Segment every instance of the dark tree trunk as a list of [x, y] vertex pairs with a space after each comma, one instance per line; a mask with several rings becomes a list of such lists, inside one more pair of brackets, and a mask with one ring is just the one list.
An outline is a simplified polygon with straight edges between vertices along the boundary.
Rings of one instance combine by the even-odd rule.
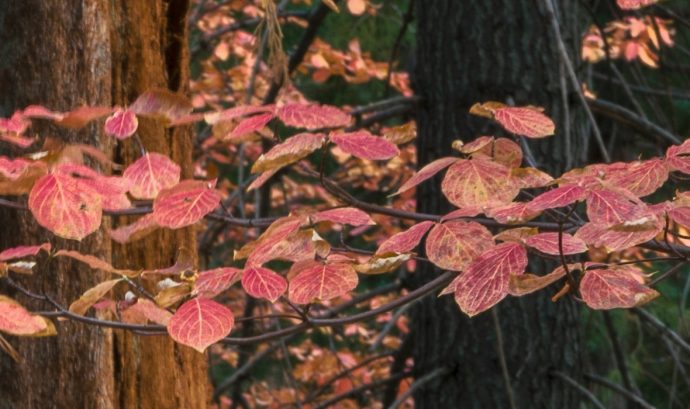
[[[21, 0], [0, 0], [0, 117], [31, 104], [41, 104], [55, 110], [68, 110], [80, 105], [124, 105], [149, 88], [160, 87], [185, 92], [188, 80], [185, 18], [189, 0]], [[10, 338], [22, 358], [22, 363], [15, 363], [0, 352], [0, 408], [204, 408], [207, 401], [206, 357], [163, 337], [140, 337], [66, 321], [57, 323], [58, 337], [36, 339]], [[28, 212], [0, 209], [0, 248], [51, 241], [54, 247], [97, 255], [119, 267], [159, 267], [171, 264], [179, 247], [196, 248], [193, 229], [160, 234], [131, 246], [112, 246], [107, 231], [111, 223], [127, 221], [104, 218], [104, 227], [81, 242], [57, 239], [36, 224]], [[66, 304], [72, 303], [83, 292], [107, 277], [77, 263], [61, 259], [52, 261], [22, 283], [37, 292], [43, 292]], [[138, 133], [147, 148], [168, 154], [181, 165], [185, 177], [191, 177], [192, 135], [188, 129], [166, 130], [162, 123], [142, 119]], [[75, 133], [41, 123], [33, 129], [39, 136], [54, 135], [68, 141], [91, 144], [113, 153], [112, 139], [104, 137], [101, 122]], [[126, 164], [134, 160], [135, 147], [128, 142], [115, 153], [117, 161]], [[33, 309], [40, 310], [50, 306], [30, 302], [16, 294], [9, 294]]]
[[[423, 102], [418, 115], [418, 152], [420, 166], [442, 156], [448, 156], [451, 142], [456, 139], [470, 140], [481, 135], [500, 135], [500, 130], [486, 119], [468, 115], [471, 104], [491, 100], [518, 105], [541, 105], [557, 124], [557, 136], [529, 144], [538, 166], [550, 172], [563, 171], [566, 166], [581, 164], [588, 151], [582, 108], [563, 86], [569, 80], [562, 67], [554, 35], [540, 1], [522, 0], [468, 1], [446, 0], [417, 1], [418, 37], [414, 85]], [[519, 299], [508, 297], [494, 310], [470, 319], [463, 315], [451, 296], [429, 297], [413, 308], [410, 344], [418, 378], [440, 366], [448, 366], [450, 375], [436, 378], [414, 394], [417, 408], [511, 408], [510, 388], [516, 408], [578, 408], [577, 393], [549, 374], [554, 370], [562, 371], [577, 379], [579, 375], [579, 348], [577, 314], [574, 305], [566, 299], [554, 304], [549, 300], [554, 291], [545, 291]], [[444, 214], [450, 209], [441, 192], [439, 178], [421, 186], [418, 191], [418, 211], [427, 213]], [[568, 46], [576, 44], [579, 34], [577, 2], [556, 0], [563, 35]], [[417, 285], [434, 277], [439, 273], [426, 264], [414, 276]], [[503, 352], [509, 387], [501, 363], [498, 334], [502, 334]], [[530, 270], [539, 273], [553, 266], [530, 264]]]

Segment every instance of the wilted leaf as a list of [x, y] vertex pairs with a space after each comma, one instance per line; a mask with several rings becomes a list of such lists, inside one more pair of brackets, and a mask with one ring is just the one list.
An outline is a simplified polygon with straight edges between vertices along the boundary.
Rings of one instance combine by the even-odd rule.
[[19, 246], [3, 250], [0, 254], [0, 261], [6, 261], [15, 259], [24, 258], [30, 256], [35, 256], [42, 250], [46, 252], [50, 252], [51, 248], [51, 243], [43, 243], [42, 245], [30, 246]]
[[516, 168], [521, 165], [523, 157], [522, 148], [514, 142], [506, 138], [499, 138], [495, 139], [491, 138], [491, 142], [475, 150], [471, 153], [471, 157], [485, 157], [503, 165], [509, 168]]
[[547, 287], [562, 278], [566, 275], [564, 268], [560, 266], [550, 273], [543, 276], [539, 276], [527, 273], [519, 275], [510, 275], [509, 287], [508, 291], [510, 295], [517, 296], [523, 296], [537, 291]]
[[199, 221], [218, 206], [221, 200], [221, 195], [214, 187], [215, 181], [210, 182], [206, 181], [186, 180], [171, 188], [162, 190], [155, 199], [153, 205], [153, 213], [155, 221], [159, 226], [176, 229], [191, 225]]
[[190, 295], [192, 289], [189, 283], [178, 283], [177, 284], [164, 288], [155, 296], [155, 300], [156, 304], [162, 308], [168, 308]]
[[84, 315], [88, 309], [102, 298], [118, 283], [123, 280], [119, 279], [115, 279], [100, 283], [87, 291], [77, 300], [71, 304], [69, 308], [70, 312], [80, 315]]
[[122, 275], [130, 277], [137, 275], [137, 272], [133, 270], [119, 269], [115, 268], [109, 263], [93, 255], [83, 254], [77, 251], [65, 250], [60, 250], [55, 253], [54, 257], [69, 257], [86, 264], [93, 269], [104, 271], [104, 272]]
[[519, 192], [519, 188], [511, 179], [509, 169], [503, 165], [480, 158], [471, 160], [460, 160], [449, 168], [442, 182], [442, 190], [444, 194], [452, 204], [460, 208], [469, 207], [494, 207], [511, 202]]
[[655, 290], [650, 288], [639, 282], [635, 274], [631, 274], [630, 269], [612, 268], [607, 269], [596, 269], [587, 271], [581, 281], [580, 286], [580, 292], [584, 301], [590, 308], [597, 309], [630, 308], [642, 305], [656, 298], [660, 294]]
[[194, 284], [193, 295], [197, 295], [204, 298], [212, 298], [218, 295], [240, 280], [242, 275], [242, 270], [230, 267], [223, 267], [200, 272]]
[[261, 113], [271, 112], [276, 108], [272, 105], [263, 105], [261, 106], [238, 106], [219, 112], [210, 113], [205, 115], [204, 118], [207, 123], [212, 125], [222, 121], [230, 121], [243, 116]]
[[501, 231], [494, 236], [494, 240], [508, 242], [523, 242], [527, 238], [535, 235], [539, 233], [538, 228], [528, 227], [520, 227], [516, 228], [508, 229]]
[[289, 285], [289, 300], [297, 304], [306, 304], [316, 301], [314, 300], [326, 301], [345, 294], [356, 287], [358, 283], [358, 276], [352, 265], [341, 263], [325, 264], [314, 262], [291, 279]]
[[384, 241], [379, 247], [376, 253], [377, 255], [381, 255], [389, 253], [395, 253], [399, 254], [404, 253], [408, 253], [414, 250], [424, 236], [434, 224], [432, 221], [424, 221], [411, 227], [405, 231], [397, 233]]
[[399, 154], [400, 152], [396, 145], [382, 138], [373, 135], [366, 131], [359, 131], [355, 132], [334, 134], [336, 133], [331, 133], [329, 137], [330, 141], [334, 143], [343, 151], [361, 159], [376, 160], [387, 160]]
[[376, 225], [376, 224], [367, 213], [356, 208], [348, 207], [338, 208], [319, 212], [312, 215], [310, 217], [313, 223], [318, 223], [324, 221], [328, 221], [333, 223], [346, 224], [354, 226]]
[[98, 229], [101, 223], [102, 204], [100, 195], [95, 191], [79, 183], [77, 179], [61, 174], [49, 174], [40, 178], [33, 187], [29, 196], [28, 204], [31, 211], [38, 223], [58, 236], [65, 238], [80, 240]]
[[383, 128], [382, 133], [383, 138], [397, 145], [401, 145], [409, 142], [413, 140], [417, 137], [417, 131], [416, 124], [413, 120], [405, 124], [389, 128]]
[[458, 158], [450, 157], [446, 157], [433, 161], [425, 166], [416, 173], [398, 189], [395, 195], [399, 194], [408, 190], [431, 178], [439, 172], [459, 160]]
[[354, 265], [354, 269], [359, 273], [371, 275], [388, 273], [397, 269], [411, 258], [411, 254], [394, 254], [392, 255], [376, 255], [365, 262]]
[[231, 310], [220, 304], [211, 300], [201, 298], [195, 298], [184, 303], [175, 313], [171, 318], [167, 326], [168, 333], [178, 343], [189, 346], [203, 353], [207, 347], [228, 335], [232, 330], [234, 323], [234, 317]]
[[33, 315], [18, 303], [10, 298], [0, 295], [0, 331], [13, 335], [35, 335], [46, 330], [48, 326], [46, 322], [42, 317]]
[[461, 271], [478, 256], [494, 246], [492, 235], [485, 227], [475, 222], [451, 221], [435, 225], [431, 230], [426, 240], [426, 254], [429, 260], [440, 268], [455, 271]]
[[177, 94], [165, 89], [155, 89], [142, 93], [128, 109], [138, 115], [151, 116], [162, 116], [166, 118], [171, 122], [187, 115], [193, 110], [193, 106], [189, 100], [181, 94]]
[[[543, 253], [553, 255], [557, 255], [561, 254], [559, 244], [559, 233], [550, 232], [546, 233], [542, 233], [526, 238], [524, 242], [527, 246], [535, 248]], [[561, 238], [563, 255], [569, 255], [583, 253], [587, 251], [587, 246], [582, 240], [567, 233], [562, 233]]]
[[106, 134], [113, 136], [120, 140], [127, 139], [135, 133], [138, 127], [138, 121], [135, 113], [130, 110], [117, 109], [105, 122], [105, 128]]
[[455, 289], [455, 299], [462, 311], [471, 317], [487, 310], [502, 300], [508, 293], [510, 276], [523, 274], [527, 264], [527, 256], [525, 248], [517, 243], [503, 243], [485, 252], [472, 262], [465, 272], [458, 277]]
[[245, 291], [250, 295], [256, 298], [264, 298], [274, 303], [286, 290], [288, 285], [286, 279], [273, 271], [266, 268], [258, 267], [250, 267], [245, 269], [242, 275], [242, 285]]
[[172, 188], [180, 181], [180, 167], [168, 157], [164, 155], [156, 153], [147, 153], [127, 167], [123, 173], [123, 178], [128, 181], [130, 193], [136, 198], [141, 199], [154, 199], [161, 190]]
[[167, 326], [173, 314], [166, 310], [158, 306], [153, 302], [147, 299], [139, 298], [135, 304], [122, 311], [122, 317], [124, 322], [130, 322], [126, 318], [128, 312], [130, 317], [133, 315], [143, 317], [143, 323], [150, 321], [157, 324]]
[[159, 228], [159, 226], [156, 222], [153, 214], [149, 213], [140, 218], [132, 224], [122, 226], [110, 231], [110, 235], [113, 240], [121, 244], [135, 241], [144, 237]]
[[294, 103], [284, 105], [276, 110], [276, 114], [286, 125], [297, 128], [304, 128], [310, 130], [314, 130], [324, 128], [335, 128], [347, 126], [350, 122], [350, 115], [333, 106], [321, 105], [314, 104], [308, 105]]
[[313, 152], [321, 147], [325, 138], [324, 134], [301, 133], [289, 138], [282, 143], [275, 146], [265, 154], [261, 155], [252, 167], [252, 173], [257, 173], [279, 168], [298, 161], [306, 157]]

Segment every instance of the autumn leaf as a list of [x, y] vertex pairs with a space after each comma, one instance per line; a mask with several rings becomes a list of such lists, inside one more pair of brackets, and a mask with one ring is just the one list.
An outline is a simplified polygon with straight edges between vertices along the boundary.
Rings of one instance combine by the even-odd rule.
[[477, 115], [493, 118], [507, 130], [512, 133], [531, 138], [541, 138], [553, 135], [555, 131], [555, 124], [549, 117], [543, 114], [541, 108], [531, 107], [511, 107], [495, 102], [487, 102], [489, 103], [476, 104], [471, 108], [470, 113]]
[[110, 231], [110, 235], [113, 240], [121, 244], [123, 244], [139, 240], [161, 227], [155, 222], [155, 216], [151, 213], [150, 213], [143, 216], [133, 223], [119, 227]]
[[317, 300], [326, 301], [345, 294], [356, 287], [358, 283], [358, 276], [352, 265], [341, 263], [326, 264], [315, 262], [301, 271], [289, 281], [289, 300], [297, 304], [307, 304]]
[[256, 298], [264, 298], [274, 303], [286, 291], [288, 284], [284, 277], [269, 269], [260, 267], [251, 267], [244, 270], [242, 277], [242, 286], [248, 294]]
[[434, 161], [426, 165], [416, 173], [400, 187], [394, 195], [397, 195], [410, 189], [431, 178], [441, 171], [459, 160], [459, 158], [450, 157], [446, 157]]
[[329, 137], [330, 141], [334, 143], [343, 151], [361, 159], [376, 160], [386, 160], [398, 155], [400, 152], [396, 145], [382, 138], [373, 135], [366, 131], [359, 131], [355, 132], [334, 134], [336, 133], [331, 133]]
[[357, 226], [374, 225], [376, 224], [367, 213], [359, 209], [350, 207], [346, 207], [342, 208], [337, 208], [319, 212], [309, 216], [313, 223], [318, 223], [324, 221], [328, 221], [333, 223], [346, 224]]
[[634, 10], [651, 5], [657, 2], [657, 0], [617, 0], [617, 3], [620, 8], [624, 10]]
[[602, 189], [591, 189], [587, 198], [587, 215], [590, 222], [605, 226], [610, 226], [635, 221], [648, 216], [649, 212], [644, 203], [635, 197], [622, 190]]
[[130, 277], [137, 275], [137, 272], [133, 270], [123, 269], [118, 269], [114, 267], [109, 263], [96, 256], [87, 254], [83, 254], [77, 251], [69, 250], [60, 250], [55, 253], [54, 257], [68, 257], [86, 264], [91, 268], [105, 272], [122, 275]]
[[563, 207], [567, 206], [577, 201], [584, 200], [587, 196], [587, 191], [582, 187], [575, 185], [565, 185], [545, 192], [536, 197], [528, 203], [528, 209], [539, 212], [549, 209]]
[[167, 156], [161, 154], [151, 152], [145, 154], [133, 163], [127, 167], [123, 173], [123, 178], [128, 181], [129, 187], [129, 191], [133, 197], [140, 199], [154, 199], [162, 190], [171, 188], [179, 182], [181, 172], [180, 167]]
[[0, 295], [0, 331], [13, 335], [24, 336], [31, 335], [35, 335], [47, 329], [48, 325], [42, 317], [33, 315], [18, 303], [10, 298]]
[[264, 128], [274, 117], [274, 113], [264, 113], [256, 115], [244, 119], [238, 123], [238, 125], [234, 128], [232, 132], [225, 137], [227, 139], [238, 138], [246, 135], [252, 133], [256, 132]]
[[275, 146], [265, 154], [261, 155], [252, 167], [252, 173], [257, 173], [271, 170], [285, 166], [298, 161], [304, 158], [322, 146], [326, 136], [322, 134], [300, 133], [287, 139], [282, 143]]
[[69, 239], [80, 240], [97, 230], [101, 223], [101, 213], [102, 209], [101, 196], [94, 190], [79, 183], [77, 179], [61, 174], [48, 174], [38, 180], [31, 191], [28, 202], [29, 208], [39, 224], [58, 236]]
[[664, 226], [662, 220], [655, 220], [656, 222], [652, 227], [642, 226], [642, 229], [630, 230], [615, 230], [596, 223], [588, 223], [579, 228], [574, 237], [581, 239], [588, 245], [592, 247], [603, 248], [609, 252], [620, 251], [651, 240], [656, 237], [658, 233], [662, 231]]
[[155, 199], [153, 205], [153, 213], [155, 222], [160, 226], [175, 229], [180, 228], [194, 224], [199, 221], [218, 206], [221, 200], [221, 196], [219, 192], [213, 188], [215, 181], [206, 181], [186, 180], [171, 188], [162, 190]]
[[579, 287], [582, 298], [590, 308], [598, 309], [629, 308], [636, 307], [651, 301], [660, 295], [656, 290], [650, 288], [639, 282], [638, 278], [642, 273], [639, 269], [633, 268], [638, 271], [634, 272], [629, 269], [616, 268], [598, 269], [588, 270], [583, 277]]
[[452, 204], [460, 208], [469, 207], [493, 207], [509, 203], [518, 195], [519, 189], [510, 176], [510, 170], [503, 165], [484, 159], [463, 160], [463, 159], [458, 161], [449, 168], [443, 180], [441, 188], [444, 194]]
[[502, 243], [480, 255], [458, 278], [455, 288], [455, 299], [463, 312], [472, 317], [490, 308], [502, 300], [508, 293], [510, 280], [510, 276], [523, 274], [527, 264], [527, 254], [525, 248], [519, 243]]
[[118, 283], [122, 281], [121, 279], [115, 279], [100, 283], [83, 293], [81, 297], [70, 305], [69, 311], [75, 314], [84, 315], [88, 309], [102, 298]]
[[[557, 255], [561, 254], [561, 246], [559, 246], [559, 233], [555, 232], [549, 232], [545, 233], [542, 233], [526, 238], [524, 242], [527, 246], [532, 247], [543, 253], [553, 255]], [[562, 244], [562, 251], [563, 255], [570, 255], [583, 253], [587, 251], [587, 247], [584, 241], [567, 233], [560, 233], [560, 240]]]
[[415, 249], [423, 237], [435, 223], [428, 221], [424, 221], [411, 227], [405, 231], [397, 233], [387, 239], [381, 244], [376, 252], [377, 255], [381, 255], [389, 253], [395, 253], [399, 254], [404, 253], [408, 253]]
[[337, 128], [347, 126], [350, 122], [350, 115], [337, 108], [332, 106], [312, 104], [308, 105], [296, 103], [292, 103], [283, 106], [276, 109], [276, 114], [282, 122], [289, 126], [296, 128], [304, 128], [309, 130], [313, 130], [325, 128]]
[[212, 344], [219, 341], [230, 333], [234, 324], [234, 317], [231, 311], [226, 307], [214, 301], [202, 298], [195, 298], [182, 304], [171, 318], [167, 326], [168, 332], [172, 339], [181, 344], [189, 346], [202, 353]]
[[0, 262], [23, 258], [31, 256], [35, 256], [42, 250], [49, 253], [51, 249], [51, 243], [44, 243], [40, 245], [30, 246], [19, 246], [3, 250], [0, 254]]
[[527, 295], [545, 288], [563, 278], [566, 274], [565, 270], [562, 266], [558, 266], [555, 270], [548, 274], [541, 276], [527, 273], [518, 275], [510, 275], [509, 282], [509, 286], [508, 290], [509, 294], [517, 297]]
[[230, 267], [221, 267], [214, 269], [200, 272], [195, 282], [192, 294], [205, 298], [212, 298], [220, 294], [242, 278], [242, 270]]
[[638, 197], [648, 196], [658, 190], [667, 181], [669, 173], [669, 166], [664, 160], [656, 158], [644, 161], [628, 164], [625, 169], [615, 173], [608, 178], [608, 182], [612, 185], [626, 190]]
[[455, 221], [450, 221], [440, 224], [435, 224], [431, 230], [426, 240], [426, 254], [429, 260], [440, 268], [455, 271], [461, 271], [478, 256], [494, 246], [492, 235], [485, 227], [475, 222]]
[[135, 133], [138, 127], [138, 121], [135, 113], [130, 110], [117, 109], [105, 122], [105, 130], [107, 134], [121, 140], [127, 139]]
[[154, 89], [145, 92], [138, 97], [128, 109], [138, 115], [149, 116], [157, 116], [166, 118], [170, 121], [174, 121], [189, 114], [193, 109], [191, 102], [181, 94], [174, 93], [166, 89]]
[[110, 107], [86, 106], [82, 106], [75, 109], [62, 115], [62, 118], [56, 120], [56, 124], [63, 127], [74, 129], [82, 128], [92, 121], [111, 114], [115, 109]]

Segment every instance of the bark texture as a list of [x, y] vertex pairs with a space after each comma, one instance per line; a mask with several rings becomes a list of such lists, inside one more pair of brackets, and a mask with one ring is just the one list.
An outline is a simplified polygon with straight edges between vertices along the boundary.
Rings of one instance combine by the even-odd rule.
[[[501, 135], [500, 129], [486, 119], [468, 115], [472, 103], [492, 100], [517, 105], [541, 105], [557, 124], [557, 136], [529, 143], [530, 149], [540, 168], [554, 173], [581, 162], [587, 157], [588, 148], [582, 108], [570, 94], [554, 35], [540, 1], [523, 0], [469, 1], [441, 0], [417, 1], [418, 37], [414, 86], [424, 102], [418, 113], [418, 151], [420, 166], [442, 156], [448, 156], [451, 142], [456, 139], [470, 140], [481, 135]], [[437, 378], [418, 390], [414, 395], [417, 408], [577, 408], [579, 403], [578, 394], [548, 373], [553, 370], [562, 371], [577, 379], [579, 375], [579, 349], [577, 315], [574, 306], [566, 300], [554, 304], [549, 299], [554, 291], [547, 290], [521, 299], [509, 298], [497, 306], [496, 313], [486, 312], [470, 320], [462, 314], [451, 295], [440, 298], [430, 297], [414, 306], [412, 313], [413, 326], [409, 342], [418, 378], [444, 364], [450, 369], [449, 375]], [[440, 178], [436, 179], [418, 189], [418, 208], [420, 212], [442, 214], [450, 209], [440, 190]], [[579, 35], [577, 3], [564, 0], [556, 2], [565, 40], [569, 46], [576, 43]], [[438, 275], [438, 271], [424, 264], [415, 275], [415, 286]], [[553, 267], [531, 263], [529, 270], [538, 273]], [[497, 321], [502, 335], [503, 352], [498, 351]], [[501, 361], [501, 353], [505, 358], [505, 375]], [[511, 405], [510, 388], [514, 397]]]
[[[148, 88], [159, 87], [185, 92], [188, 80], [188, 62], [185, 21], [189, 0], [68, 0], [0, 0], [0, 115], [5, 116], [29, 104], [41, 104], [55, 110], [68, 110], [79, 105], [126, 105]], [[201, 408], [207, 405], [205, 356], [176, 345], [166, 337], [140, 337], [69, 322], [59, 322], [57, 337], [41, 339], [10, 339], [24, 360], [19, 365], [0, 353], [0, 408]], [[196, 248], [193, 229], [160, 233], [132, 246], [113, 246], [106, 232], [108, 226], [129, 221], [104, 219], [104, 228], [80, 242], [56, 239], [35, 223], [29, 214], [0, 208], [0, 248], [51, 241], [56, 248], [74, 249], [110, 260], [117, 267], [159, 267], [172, 265], [179, 247]], [[84, 291], [105, 278], [80, 264], [62, 260], [52, 260], [23, 282], [31, 289], [48, 294], [67, 305]], [[141, 119], [138, 133], [147, 149], [168, 154], [183, 168], [183, 177], [191, 177], [192, 136], [189, 129], [167, 130], [161, 122]], [[113, 153], [117, 162], [126, 164], [136, 159], [139, 149], [130, 141], [114, 149], [111, 139], [103, 136], [102, 121], [77, 132], [67, 131], [43, 124], [33, 128], [39, 136], [53, 135], [65, 140], [91, 144]], [[29, 302], [15, 293], [17, 299], [36, 309], [45, 309], [49, 306]]]

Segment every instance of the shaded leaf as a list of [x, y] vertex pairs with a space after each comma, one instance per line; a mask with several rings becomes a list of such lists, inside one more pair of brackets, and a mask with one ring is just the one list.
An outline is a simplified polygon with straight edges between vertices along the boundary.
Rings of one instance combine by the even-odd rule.
[[637, 276], [642, 273], [632, 274], [630, 269], [614, 268], [600, 269], [588, 270], [585, 274], [580, 283], [580, 292], [584, 301], [590, 308], [597, 309], [629, 308], [636, 307], [651, 301], [659, 295], [657, 291], [646, 286], [638, 281]]
[[587, 198], [587, 216], [592, 223], [608, 226], [634, 221], [647, 216], [649, 212], [644, 204], [638, 199], [621, 190], [601, 189], [591, 189]]
[[546, 186], [553, 181], [552, 177], [546, 173], [534, 168], [513, 168], [511, 171], [511, 176], [520, 188], [540, 188]]
[[109, 273], [117, 274], [131, 277], [137, 275], [137, 272], [133, 270], [122, 269], [118, 269], [114, 267], [109, 263], [93, 255], [83, 254], [77, 251], [65, 250], [60, 250], [55, 253], [54, 257], [68, 257], [86, 264], [91, 268]]
[[576, 185], [566, 185], [553, 189], [541, 194], [528, 203], [528, 207], [530, 210], [540, 212], [549, 209], [563, 207], [567, 206], [577, 201], [584, 200], [587, 195], [587, 191], [581, 187]]
[[[555, 255], [561, 254], [559, 243], [559, 233], [555, 232], [549, 232], [547, 233], [542, 233], [526, 238], [524, 242], [527, 246], [535, 248], [541, 252], [546, 254]], [[582, 240], [567, 233], [562, 233], [561, 238], [563, 255], [569, 255], [583, 253], [587, 251], [587, 246]]]
[[110, 235], [113, 240], [121, 244], [132, 242], [142, 238], [159, 228], [159, 226], [156, 222], [153, 214], [149, 213], [140, 218], [132, 224], [122, 226], [110, 231]]
[[651, 194], [658, 190], [668, 179], [669, 168], [666, 162], [660, 159], [656, 158], [650, 160], [628, 164], [625, 170], [614, 174], [607, 180], [610, 184], [624, 189], [632, 193], [638, 197], [643, 197]]
[[234, 317], [232, 313], [229, 309], [218, 303], [211, 300], [201, 298], [195, 298], [183, 304], [175, 313], [171, 318], [167, 326], [168, 333], [178, 343], [189, 346], [203, 353], [207, 347], [228, 335], [232, 330], [234, 323]]
[[517, 296], [523, 296], [537, 291], [547, 287], [562, 278], [566, 275], [565, 271], [562, 266], [560, 266], [550, 273], [543, 276], [539, 276], [527, 273], [519, 275], [510, 275], [509, 279], [509, 287], [508, 291], [510, 295]]
[[63, 127], [74, 129], [82, 128], [92, 121], [111, 114], [114, 110], [114, 108], [108, 107], [100, 107], [83, 106], [75, 109], [62, 115], [61, 119], [56, 120], [56, 124]]
[[638, 230], [622, 231], [617, 231], [595, 223], [588, 223], [581, 227], [575, 234], [576, 237], [582, 240], [590, 246], [605, 249], [609, 252], [620, 251], [651, 240], [663, 229], [663, 223], [657, 221], [653, 228], [646, 228]]
[[92, 288], [83, 293], [81, 297], [70, 305], [69, 310], [71, 312], [80, 315], [84, 315], [87, 310], [107, 294], [115, 285], [121, 281], [121, 279], [115, 279], [100, 283]]
[[229, 121], [248, 115], [253, 115], [259, 113], [264, 113], [271, 112], [275, 109], [275, 105], [263, 105], [261, 106], [238, 106], [219, 112], [210, 113], [205, 115], [204, 118], [207, 123], [212, 125], [222, 121]]
[[500, 223], [507, 224], [513, 224], [526, 222], [536, 217], [542, 212], [536, 211], [530, 208], [528, 203], [514, 202], [509, 204], [492, 208], [486, 211], [487, 216], [494, 219]]

